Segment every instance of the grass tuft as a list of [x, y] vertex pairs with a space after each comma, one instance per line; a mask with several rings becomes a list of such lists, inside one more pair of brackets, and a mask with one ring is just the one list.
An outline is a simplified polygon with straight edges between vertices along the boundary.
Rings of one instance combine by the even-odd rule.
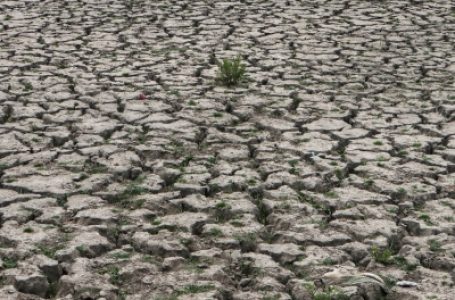
[[242, 62], [240, 56], [232, 59], [227, 58], [217, 62], [218, 66], [217, 82], [227, 87], [235, 86], [242, 82], [245, 78], [246, 67]]

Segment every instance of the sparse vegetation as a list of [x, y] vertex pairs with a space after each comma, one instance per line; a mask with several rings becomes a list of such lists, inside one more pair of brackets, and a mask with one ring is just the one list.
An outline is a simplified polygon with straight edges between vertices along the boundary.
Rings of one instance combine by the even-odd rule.
[[434, 226], [435, 224], [431, 221], [431, 217], [427, 214], [421, 214], [419, 217], [420, 220], [424, 221], [427, 226]]
[[261, 299], [264, 300], [279, 300], [280, 298], [280, 294], [275, 294], [273, 295], [266, 295]]
[[64, 248], [64, 245], [60, 244], [51, 245], [41, 244], [42, 245], [38, 245], [38, 248], [41, 253], [46, 256], [52, 259], [55, 259], [56, 252]]
[[400, 157], [406, 157], [408, 153], [406, 150], [402, 149], [403, 150], [401, 150], [396, 154]]
[[30, 227], [25, 227], [27, 228], [24, 228], [23, 232], [26, 233], [33, 233], [34, 231], [34, 229]]
[[131, 257], [131, 253], [123, 251], [117, 251], [115, 252], [110, 254], [111, 257], [117, 259], [121, 260], [124, 259], [129, 259]]
[[400, 268], [406, 271], [412, 271], [416, 269], [417, 267], [417, 265], [409, 263], [404, 257], [400, 256], [397, 256], [393, 258], [394, 264]]
[[255, 250], [257, 245], [257, 238], [255, 233], [247, 233], [240, 235], [236, 236], [236, 238], [239, 242], [242, 252], [250, 252]]
[[227, 58], [217, 62], [218, 66], [217, 82], [227, 87], [235, 86], [242, 82], [245, 78], [246, 68], [242, 61], [239, 55], [237, 58], [231, 59]]
[[231, 211], [231, 206], [224, 201], [220, 201], [222, 202], [217, 203], [215, 207], [215, 212], [214, 214], [216, 222], [221, 223], [225, 222], [230, 219], [232, 214]]
[[257, 216], [257, 220], [262, 224], [266, 225], [267, 223], [267, 218], [269, 214], [269, 211], [263, 201], [261, 197], [260, 197], [256, 199], [256, 205], [258, 209]]
[[181, 295], [202, 293], [211, 291], [215, 289], [215, 286], [210, 284], [203, 284], [199, 285], [195, 284], [188, 284], [174, 291], [172, 294], [168, 295], [162, 295], [155, 298], [153, 299], [160, 300], [177, 300]]
[[406, 196], [407, 194], [407, 193], [406, 189], [402, 188], [399, 188], [395, 193], [396, 197], [400, 199]]
[[207, 292], [215, 289], [216, 288], [212, 285], [208, 284], [201, 285], [189, 284], [191, 285], [187, 285], [177, 291], [178, 296], [179, 295], [188, 294], [193, 294]]
[[433, 239], [432, 239], [428, 241], [428, 243], [430, 250], [434, 252], [438, 252], [442, 251], [442, 243], [440, 241]]
[[120, 206], [120, 207], [133, 209], [142, 207], [144, 200], [139, 199], [134, 201], [130, 198], [146, 193], [148, 189], [141, 185], [144, 178], [140, 176], [130, 183], [127, 186], [122, 192], [113, 197], [112, 202]]
[[108, 170], [109, 169], [105, 166], [101, 164], [94, 162], [89, 161], [84, 165], [83, 169], [86, 173], [91, 174], [106, 173]]
[[33, 86], [32, 83], [28, 82], [25, 82], [23, 83], [24, 87], [24, 91], [29, 91], [33, 90]]
[[324, 193], [324, 197], [325, 196], [329, 198], [337, 198], [338, 196], [338, 194], [334, 191], [328, 191]]
[[100, 274], [106, 274], [110, 277], [109, 278], [110, 283], [117, 285], [121, 283], [120, 273], [120, 269], [118, 266], [110, 265], [100, 270]]
[[325, 287], [323, 291], [319, 291], [314, 284], [309, 283], [304, 285], [307, 291], [311, 294], [313, 300], [348, 300], [350, 299], [348, 295], [347, 295], [342, 291], [332, 286]]
[[80, 245], [76, 247], [76, 249], [82, 257], [83, 256], [87, 256], [88, 252], [88, 250], [86, 246], [84, 245]]
[[242, 277], [255, 277], [259, 275], [260, 275], [261, 271], [260, 269], [254, 266], [254, 262], [252, 260], [246, 259], [240, 259], [240, 260], [238, 263], [238, 269]]
[[455, 227], [454, 154], [454, 32], [448, 29], [455, 19], [454, 1], [271, 1], [170, 1], [123, 0], [119, 1], [7, 1], [1, 5], [0, 162], [0, 291], [3, 296], [49, 299], [184, 300], [193, 299], [312, 300], [396, 299], [423, 293], [425, 299], [445, 299], [455, 285], [453, 232]]
[[223, 233], [219, 228], [214, 228], [216, 227], [212, 228], [208, 231], [208, 235], [212, 236], [213, 237], [220, 237], [224, 234]]
[[2, 258], [2, 264], [3, 268], [8, 269], [12, 268], [16, 268], [17, 266], [17, 261], [15, 259], [7, 257], [3, 257], [5, 258]]
[[392, 252], [389, 248], [381, 249], [376, 246], [373, 246], [371, 249], [371, 253], [375, 261], [385, 265], [389, 265], [393, 263], [392, 256]]
[[332, 259], [333, 258], [328, 257], [326, 258], [322, 261], [323, 266], [324, 265], [333, 265], [337, 264], [337, 261]]
[[373, 186], [374, 185], [374, 181], [371, 179], [366, 179], [363, 183], [363, 184], [365, 188], [369, 188]]

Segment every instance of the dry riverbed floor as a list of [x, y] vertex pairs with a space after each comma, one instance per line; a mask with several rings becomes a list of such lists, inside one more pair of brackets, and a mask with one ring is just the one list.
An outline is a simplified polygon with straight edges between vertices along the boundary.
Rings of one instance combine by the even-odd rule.
[[[455, 11], [453, 0], [392, 0], [247, 0], [239, 1], [155, 0], [1, 0], [0, 13], [0, 299], [209, 300], [372, 300], [455, 299]], [[247, 78], [237, 86], [225, 87], [216, 82], [218, 59], [240, 57], [245, 65]]]

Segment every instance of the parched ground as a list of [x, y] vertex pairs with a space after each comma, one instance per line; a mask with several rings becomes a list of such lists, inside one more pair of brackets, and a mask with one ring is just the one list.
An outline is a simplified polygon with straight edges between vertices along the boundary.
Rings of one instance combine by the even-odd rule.
[[[245, 0], [241, 1], [153, 0], [0, 0], [0, 299], [161, 300], [167, 299], [278, 300], [368, 300], [455, 299], [455, 8], [451, 0], [315, 0]], [[216, 83], [217, 59], [242, 56], [249, 78], [238, 87], [226, 88]]]

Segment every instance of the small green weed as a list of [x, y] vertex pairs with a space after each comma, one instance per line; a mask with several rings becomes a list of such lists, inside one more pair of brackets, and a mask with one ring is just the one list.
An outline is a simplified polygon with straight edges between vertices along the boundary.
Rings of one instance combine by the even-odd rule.
[[441, 242], [440, 242], [436, 240], [432, 239], [433, 240], [428, 241], [428, 244], [431, 251], [436, 252], [442, 251], [442, 246]]
[[30, 227], [27, 227], [23, 229], [23, 232], [26, 233], [33, 233], [34, 231], [34, 229]]
[[331, 286], [326, 287], [323, 291], [317, 291], [317, 290], [314, 284], [306, 284], [305, 287], [308, 292], [312, 295], [312, 299], [315, 300], [348, 300], [350, 299], [348, 295], [336, 288]]
[[201, 285], [189, 284], [179, 289], [174, 293], [178, 295], [191, 294], [202, 293], [210, 291], [215, 289], [216, 288], [212, 285], [208, 284]]
[[100, 274], [108, 274], [110, 283], [117, 285], [121, 283], [120, 272], [120, 271], [119, 267], [115, 266], [107, 266], [100, 271]]
[[385, 265], [389, 265], [393, 263], [392, 258], [392, 252], [389, 248], [383, 249], [379, 249], [377, 246], [373, 246], [371, 249], [371, 253], [375, 261]]
[[419, 217], [420, 220], [424, 221], [424, 222], [427, 226], [431, 226], [436, 225], [431, 221], [431, 217], [427, 214], [421, 214]]
[[255, 250], [257, 245], [257, 239], [256, 234], [252, 233], [247, 233], [240, 235], [236, 236], [236, 238], [239, 242], [240, 246], [242, 252], [250, 252]]
[[208, 231], [208, 235], [212, 236], [213, 237], [219, 237], [223, 236], [223, 232], [218, 228], [212, 228]]
[[16, 268], [17, 266], [17, 261], [15, 259], [6, 257], [2, 259], [3, 263], [2, 265], [4, 269]]
[[246, 69], [245, 65], [242, 62], [240, 56], [233, 59], [224, 59], [220, 62], [218, 60], [218, 68], [217, 81], [225, 86], [230, 87], [237, 85], [243, 80], [245, 79], [245, 75]]

